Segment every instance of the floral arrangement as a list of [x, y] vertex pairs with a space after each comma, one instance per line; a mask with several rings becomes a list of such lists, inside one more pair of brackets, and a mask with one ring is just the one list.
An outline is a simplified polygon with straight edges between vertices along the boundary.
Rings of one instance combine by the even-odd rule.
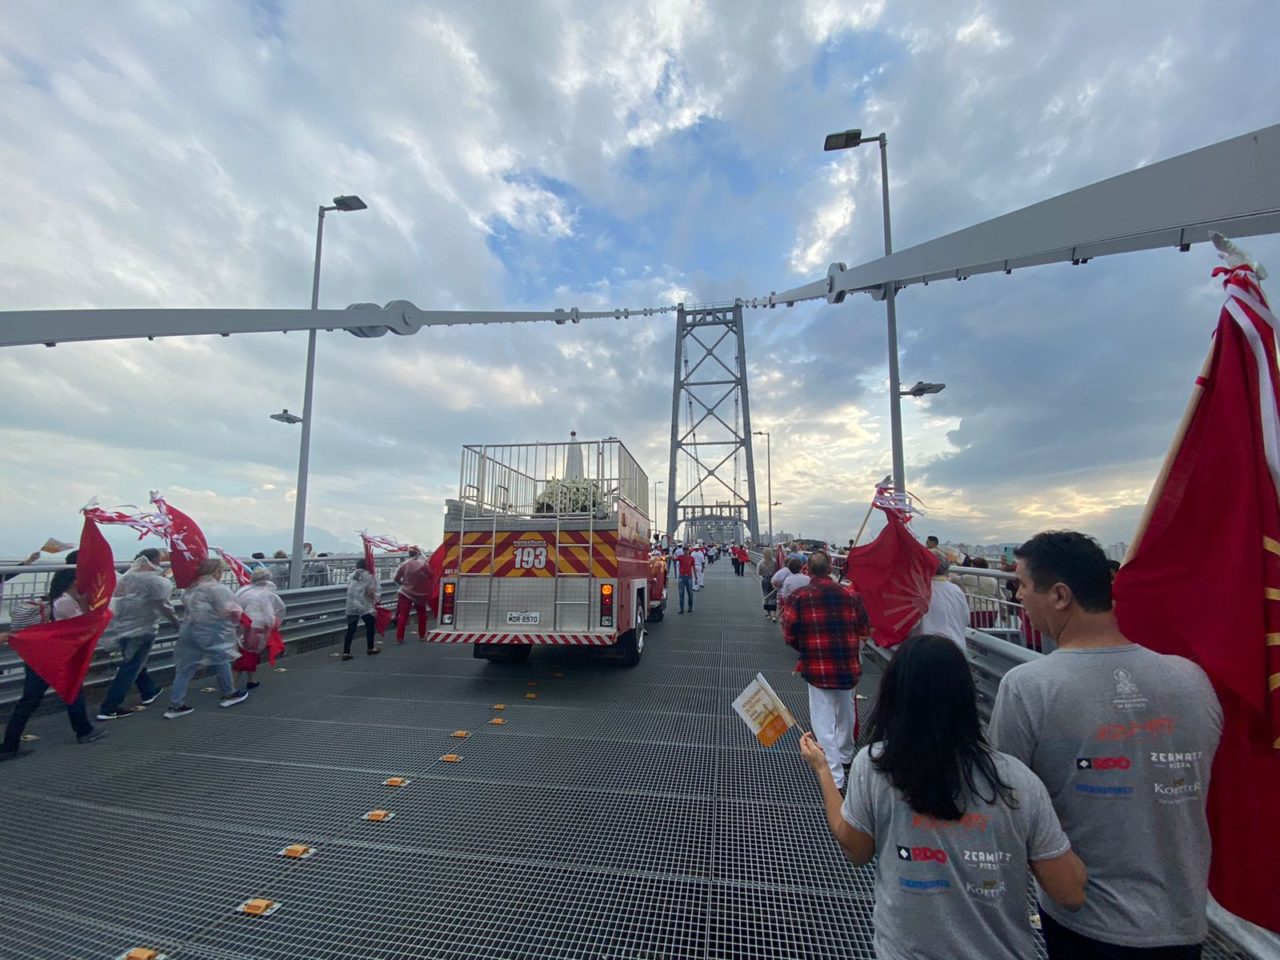
[[597, 481], [581, 478], [569, 478], [563, 479], [551, 478], [545, 484], [542, 492], [536, 497], [534, 505], [535, 513], [594, 513], [605, 507], [604, 498]]

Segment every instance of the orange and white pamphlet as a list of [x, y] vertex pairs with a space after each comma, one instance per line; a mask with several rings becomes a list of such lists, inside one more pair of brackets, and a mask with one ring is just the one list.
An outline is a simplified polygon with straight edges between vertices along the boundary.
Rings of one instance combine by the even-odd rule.
[[755, 678], [733, 702], [733, 708], [750, 728], [762, 746], [769, 747], [778, 741], [796, 722], [793, 716], [762, 674], [758, 673]]

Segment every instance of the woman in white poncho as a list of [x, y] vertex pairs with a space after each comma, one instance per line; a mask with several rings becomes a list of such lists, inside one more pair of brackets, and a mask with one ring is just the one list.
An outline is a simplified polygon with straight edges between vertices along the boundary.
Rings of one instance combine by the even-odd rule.
[[247, 698], [248, 690], [237, 691], [232, 680], [231, 663], [237, 652], [238, 628], [243, 610], [230, 589], [219, 582], [224, 568], [220, 559], [210, 558], [199, 564], [197, 582], [183, 591], [184, 618], [174, 650], [175, 673], [170, 706], [164, 715], [169, 720], [191, 713], [195, 709], [185, 703], [187, 688], [202, 664], [213, 666], [221, 694], [220, 707], [234, 706]]
[[[259, 686], [255, 675], [268, 644], [272, 631], [278, 627], [286, 612], [286, 606], [278, 594], [270, 571], [264, 567], [254, 571], [251, 576], [251, 582], [236, 593], [236, 599], [252, 622], [239, 643], [240, 655], [232, 665], [234, 685], [237, 689], [253, 689]], [[243, 688], [240, 681], [241, 675], [247, 676], [247, 682]]]

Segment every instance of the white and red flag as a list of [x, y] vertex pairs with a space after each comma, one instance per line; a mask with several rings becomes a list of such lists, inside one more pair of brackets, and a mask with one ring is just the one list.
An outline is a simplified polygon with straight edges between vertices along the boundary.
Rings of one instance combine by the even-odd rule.
[[80, 691], [97, 643], [112, 618], [109, 604], [116, 582], [113, 553], [94, 520], [86, 512], [77, 558], [75, 584], [85, 612], [75, 617], [36, 624], [13, 633], [9, 640], [10, 646], [28, 666], [47, 682], [64, 702], [70, 704]]
[[[400, 552], [407, 550], [408, 546], [401, 543], [392, 537], [376, 535], [370, 535], [365, 532], [360, 532], [368, 572], [378, 581], [378, 576], [374, 560], [373, 548], [377, 546], [389, 551]], [[383, 635], [390, 627], [394, 615], [392, 610], [380, 604], [375, 609], [375, 629], [379, 635]]]
[[166, 519], [166, 536], [170, 557], [170, 564], [176, 587], [184, 589], [197, 581], [199, 564], [208, 558], [210, 551], [206, 538], [198, 525], [186, 514], [170, 505], [157, 492], [153, 492], [151, 498], [158, 514]]
[[1125, 636], [1160, 653], [1183, 655], [1197, 662], [1211, 678], [1223, 706], [1225, 726], [1212, 771], [1207, 808], [1214, 842], [1209, 888], [1220, 903], [1235, 914], [1271, 930], [1280, 932], [1280, 889], [1273, 869], [1258, 866], [1280, 862], [1280, 817], [1275, 816], [1280, 788], [1280, 371], [1277, 367], [1276, 323], [1252, 266], [1219, 268], [1227, 292], [1209, 354], [1115, 586], [1116, 614]]

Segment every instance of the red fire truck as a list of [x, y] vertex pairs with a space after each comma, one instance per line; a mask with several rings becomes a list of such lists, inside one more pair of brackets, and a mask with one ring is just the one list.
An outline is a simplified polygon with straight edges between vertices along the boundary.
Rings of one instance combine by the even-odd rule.
[[524, 660], [535, 645], [583, 645], [603, 648], [631, 667], [638, 663], [643, 651], [650, 590], [650, 530], [647, 477], [619, 440], [579, 441], [574, 437], [570, 442], [464, 446], [458, 499], [447, 501], [444, 528], [445, 564], [440, 586], [438, 627], [428, 634], [428, 641], [473, 644], [475, 657], [492, 660]]

